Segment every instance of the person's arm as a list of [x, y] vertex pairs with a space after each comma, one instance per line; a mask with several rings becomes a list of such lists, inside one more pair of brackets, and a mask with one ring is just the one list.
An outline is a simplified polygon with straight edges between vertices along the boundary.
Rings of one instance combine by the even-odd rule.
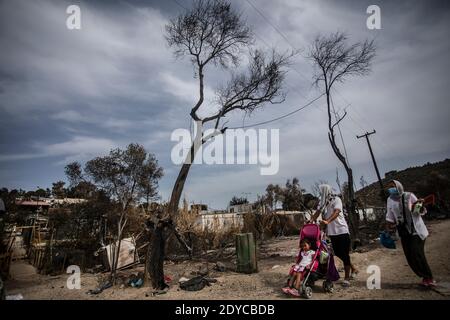
[[336, 219], [339, 215], [341, 211], [340, 209], [335, 209], [332, 214], [328, 219], [322, 220], [323, 224], [327, 225]]
[[316, 210], [316, 211], [311, 218], [310, 221], [315, 222], [319, 216], [321, 212], [320, 210]]
[[396, 225], [394, 217], [394, 211], [393, 213], [392, 208], [390, 205], [389, 200], [388, 198], [386, 206], [387, 210], [385, 219], [386, 223], [385, 226], [385, 230], [389, 232], [395, 230], [396, 226]]
[[296, 260], [296, 265], [299, 265], [302, 259], [301, 252], [301, 250], [300, 250]]

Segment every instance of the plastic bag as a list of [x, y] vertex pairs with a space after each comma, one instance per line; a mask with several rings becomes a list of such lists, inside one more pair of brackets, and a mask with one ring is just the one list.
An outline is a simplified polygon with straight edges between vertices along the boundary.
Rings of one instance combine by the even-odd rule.
[[388, 232], [385, 231], [380, 234], [380, 243], [385, 247], [389, 249], [396, 249], [396, 245], [394, 240]]
[[319, 260], [320, 264], [326, 264], [328, 261], [329, 256], [328, 252], [327, 252], [323, 250], [323, 251], [320, 252]]

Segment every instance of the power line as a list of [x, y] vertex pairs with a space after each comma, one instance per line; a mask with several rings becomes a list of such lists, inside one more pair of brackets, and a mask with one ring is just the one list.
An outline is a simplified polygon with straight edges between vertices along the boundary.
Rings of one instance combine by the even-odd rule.
[[281, 35], [288, 44], [296, 51], [298, 50], [290, 41], [275, 25], [271, 23], [269, 19], [256, 7], [254, 5], [250, 0], [246, 0], [247, 3], [273, 28], [277, 33]]
[[[288, 38], [273, 24], [270, 21], [265, 15], [250, 2], [250, 0], [246, 0], [247, 3], [267, 22], [277, 33], [281, 35], [284, 40], [295, 50], [298, 50], [292, 44]], [[340, 92], [333, 88], [337, 93], [342, 100], [347, 103], [347, 108], [353, 106]], [[386, 152], [389, 147], [385, 143], [378, 139], [378, 137], [374, 137]], [[370, 124], [359, 112], [356, 108], [352, 108], [355, 112], [362, 120], [368, 124]], [[299, 71], [296, 68], [292, 67], [291, 68], [308, 82], [308, 79]], [[350, 119], [359, 127], [364, 130], [363, 126], [362, 126], [349, 114]], [[407, 164], [403, 158], [397, 157], [406, 167]], [[258, 36], [263, 42], [265, 44], [269, 47], [269, 45], [262, 38]], [[320, 110], [316, 105], [313, 106]], [[299, 93], [304, 96], [301, 92]]]
[[174, 1], [177, 5], [186, 10], [188, 10], [186, 7], [181, 4], [176, 0], [173, 0], [173, 3]]
[[326, 93], [323, 93], [317, 97], [301, 107], [297, 109], [279, 117], [266, 121], [249, 125], [238, 127], [228, 128], [231, 129], [238, 129], [242, 128], [253, 127], [269, 123], [280, 120], [298, 112], [306, 108], [311, 105], [325, 94]]
[[[264, 20], [280, 35], [281, 35], [284, 40], [291, 46], [295, 53], [296, 52], [300, 50], [294, 46], [290, 41], [286, 35], [285, 35], [272, 23], [270, 21], [265, 15], [250, 2], [250, 0], [246, 0], [246, 1]], [[298, 70], [292, 66], [290, 67], [301, 76], [308, 82], [310, 81]], [[271, 48], [267, 43], [266, 41], [262, 39], [258, 36], [269, 48]]]

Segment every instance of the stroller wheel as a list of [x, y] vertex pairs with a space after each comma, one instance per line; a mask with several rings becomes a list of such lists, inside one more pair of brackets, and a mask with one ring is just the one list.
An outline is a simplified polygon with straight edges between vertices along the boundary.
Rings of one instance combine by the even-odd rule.
[[332, 282], [328, 281], [324, 281], [323, 284], [323, 288], [326, 293], [333, 293], [334, 291], [334, 286]]
[[303, 297], [307, 299], [311, 299], [313, 294], [312, 288], [308, 286], [306, 286], [303, 291]]

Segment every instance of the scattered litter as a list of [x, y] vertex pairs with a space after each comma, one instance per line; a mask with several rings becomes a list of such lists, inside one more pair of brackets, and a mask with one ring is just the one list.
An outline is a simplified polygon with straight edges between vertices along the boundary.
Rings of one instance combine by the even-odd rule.
[[189, 279], [185, 277], [181, 277], [179, 280], [179, 283], [182, 283], [188, 281]]
[[144, 274], [141, 272], [140, 271], [137, 275], [133, 274], [129, 277], [129, 279], [127, 283], [128, 285], [134, 288], [138, 288], [142, 286], [144, 282]]
[[274, 269], [278, 268], [281, 266], [279, 265], [275, 265], [271, 268]]
[[135, 283], [134, 281], [131, 285], [132, 287], [136, 287], [138, 288], [142, 286], [143, 284], [143, 279], [139, 278], [141, 279], [138, 279]]
[[219, 262], [218, 261], [214, 267], [214, 271], [215, 270], [219, 272], [224, 272], [226, 271], [226, 267], [223, 263]]
[[6, 296], [6, 300], [23, 300], [24, 296], [23, 298], [22, 294], [18, 293], [20, 294], [12, 295], [8, 295]]
[[218, 280], [210, 278], [207, 278], [203, 276], [197, 276], [193, 278], [180, 284], [180, 288], [183, 290], [190, 291], [198, 291], [202, 290], [205, 286], [210, 286], [211, 283], [215, 283]]
[[98, 294], [102, 292], [106, 289], [112, 287], [112, 286], [111, 282], [108, 281], [99, 287], [95, 289], [92, 289], [87, 292], [87, 294], [94, 294], [92, 295]]
[[217, 279], [206, 277], [207, 278], [203, 278], [208, 282], [209, 282], [208, 286], [210, 283], [216, 283], [219, 281]]
[[164, 281], [167, 283], [168, 283], [172, 282], [172, 278], [169, 276], [165, 275], [164, 277]]
[[385, 248], [392, 249], [396, 249], [396, 246], [394, 238], [393, 238], [389, 232], [388, 232], [385, 231], [380, 234], [380, 242]]
[[167, 287], [166, 289], [162, 290], [158, 290], [150, 292], [145, 294], [146, 297], [152, 296], [153, 297], [157, 295], [159, 295], [166, 294], [168, 291]]
[[200, 276], [206, 276], [209, 272], [208, 268], [206, 266], [202, 266], [198, 269], [200, 270], [196, 273]]

